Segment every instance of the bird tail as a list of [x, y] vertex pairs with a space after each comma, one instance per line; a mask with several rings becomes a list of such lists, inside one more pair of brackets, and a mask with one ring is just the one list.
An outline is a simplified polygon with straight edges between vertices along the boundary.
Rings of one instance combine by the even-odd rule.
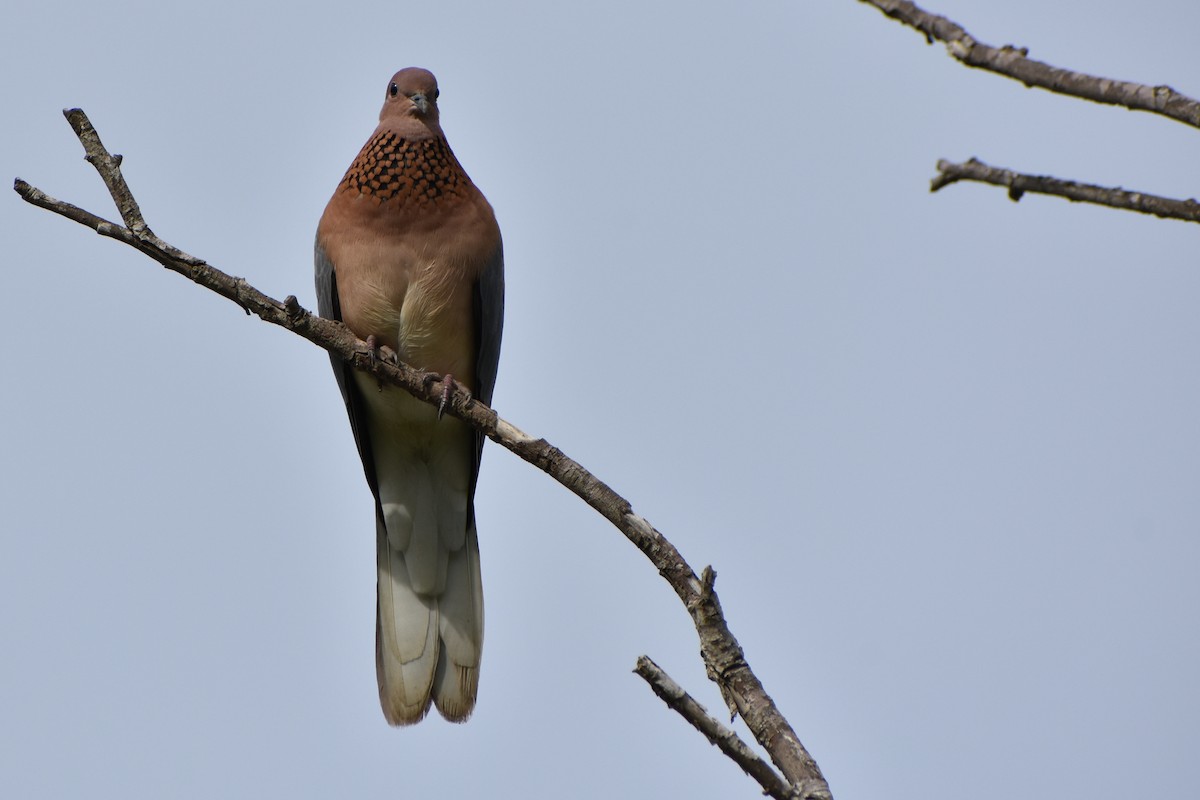
[[417, 593], [413, 588], [404, 552], [390, 546], [382, 518], [377, 521], [377, 551], [378, 567], [376, 660], [380, 702], [385, 716], [390, 725], [408, 725], [420, 721], [434, 704], [447, 720], [463, 722], [472, 714], [476, 699], [483, 630], [483, 612], [478, 540], [473, 515], [461, 548], [446, 553], [446, 577], [443, 591], [439, 595]]

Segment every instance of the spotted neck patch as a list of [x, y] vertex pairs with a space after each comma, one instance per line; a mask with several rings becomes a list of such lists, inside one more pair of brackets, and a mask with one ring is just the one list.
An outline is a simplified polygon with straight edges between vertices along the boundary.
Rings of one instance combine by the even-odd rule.
[[410, 141], [392, 132], [384, 131], [376, 134], [363, 148], [343, 179], [338, 189], [358, 192], [379, 202], [398, 201], [400, 206], [430, 204], [447, 195], [456, 195], [467, 179], [447, 143], [441, 137], [416, 141]]

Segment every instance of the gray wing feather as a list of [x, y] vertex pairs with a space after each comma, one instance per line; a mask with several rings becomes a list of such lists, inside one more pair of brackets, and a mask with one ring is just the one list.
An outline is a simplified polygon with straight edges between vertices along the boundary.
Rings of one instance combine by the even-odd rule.
[[[499, 244], [484, 268], [475, 287], [474, 300], [474, 310], [477, 338], [476, 346], [477, 359], [475, 372], [477, 380], [476, 395], [481, 402], [491, 405], [497, 373], [502, 334], [504, 306], [503, 244]], [[471, 495], [473, 499], [485, 436], [476, 430], [476, 451], [475, 468], [471, 477]]]
[[503, 250], [499, 244], [481, 274], [475, 288], [475, 310], [478, 335], [476, 373], [478, 385], [477, 392], [478, 398], [490, 406], [496, 378], [502, 333], [504, 306]]
[[[382, 513], [378, 507], [378, 486], [369, 438], [366, 434], [365, 427], [366, 418], [362, 400], [354, 383], [351, 372], [353, 368], [339, 357], [330, 352], [330, 360], [345, 403], [356, 443], [369, 486], [376, 499], [377, 513]], [[319, 316], [342, 322], [339, 302], [335, 267], [324, 251], [318, 239], [314, 247], [315, 279]]]

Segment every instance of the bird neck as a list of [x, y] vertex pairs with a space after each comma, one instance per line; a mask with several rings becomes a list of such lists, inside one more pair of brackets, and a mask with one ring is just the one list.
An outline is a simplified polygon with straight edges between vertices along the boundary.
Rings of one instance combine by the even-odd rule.
[[414, 135], [381, 126], [364, 146], [339, 184], [338, 191], [354, 193], [373, 199], [379, 204], [387, 204], [408, 210], [414, 210], [461, 196], [473, 186], [443, 136], [426, 130], [424, 135]]

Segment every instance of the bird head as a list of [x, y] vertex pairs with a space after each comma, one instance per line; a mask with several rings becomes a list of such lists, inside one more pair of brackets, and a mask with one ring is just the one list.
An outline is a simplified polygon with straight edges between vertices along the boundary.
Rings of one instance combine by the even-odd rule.
[[387, 87], [384, 104], [380, 114], [380, 121], [418, 121], [433, 129], [438, 126], [439, 114], [437, 104], [439, 92], [435, 76], [428, 70], [416, 67], [410, 67], [399, 71], [390, 80]]

